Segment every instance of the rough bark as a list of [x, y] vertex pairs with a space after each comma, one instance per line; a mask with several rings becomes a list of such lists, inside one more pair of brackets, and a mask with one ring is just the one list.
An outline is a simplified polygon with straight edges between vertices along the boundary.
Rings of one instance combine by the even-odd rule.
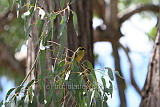
[[75, 50], [79, 47], [81, 46], [85, 47], [86, 50], [84, 59], [87, 60], [91, 61], [92, 64], [94, 64], [93, 47], [93, 35], [92, 31], [93, 33], [92, 26], [92, 0], [77, 0], [73, 6], [72, 4], [72, 8], [75, 12], [76, 11], [78, 19], [78, 29], [79, 27], [78, 31], [79, 31], [78, 35], [76, 34], [74, 29], [72, 20], [72, 16], [71, 16], [69, 21], [68, 24], [68, 45], [69, 49]]
[[159, 107], [160, 103], [160, 21], [159, 23], [159, 27], [157, 35], [154, 46], [152, 54], [152, 56], [149, 66], [147, 78], [143, 89], [142, 92], [142, 94], [141, 107]]

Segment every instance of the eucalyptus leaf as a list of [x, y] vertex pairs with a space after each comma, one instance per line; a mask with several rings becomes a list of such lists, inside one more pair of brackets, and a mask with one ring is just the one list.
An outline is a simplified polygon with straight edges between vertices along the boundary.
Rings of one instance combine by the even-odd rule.
[[60, 24], [58, 35], [58, 40], [63, 34], [64, 32], [65, 34], [66, 30], [66, 26], [67, 16], [65, 15], [63, 16], [62, 17]]
[[101, 78], [104, 88], [106, 88], [106, 81], [103, 76]]
[[124, 79], [117, 70], [116, 72], [115, 70], [115, 74], [121, 78]]
[[86, 62], [89, 69], [92, 70], [94, 69], [91, 63], [87, 60]]
[[26, 33], [26, 37], [29, 37], [31, 31], [32, 31], [34, 24], [31, 24], [27, 29]]
[[44, 104], [44, 93], [41, 89], [39, 95], [39, 102], [42, 104]]
[[78, 35], [78, 27], [77, 14], [73, 11], [72, 10], [73, 18], [73, 23], [76, 34]]
[[104, 68], [108, 70], [108, 72], [109, 78], [113, 81], [114, 81], [114, 77], [112, 69], [108, 67]]
[[60, 0], [60, 5], [61, 9], [63, 9], [65, 1], [66, 0]]
[[25, 88], [25, 95], [29, 87], [33, 84], [35, 80], [34, 79], [30, 81]]
[[38, 18], [36, 25], [38, 28], [38, 33], [39, 31], [38, 37], [40, 37], [43, 31], [43, 26], [45, 21], [39, 17]]
[[108, 82], [110, 83], [109, 90], [111, 97], [112, 99], [113, 89], [113, 85], [111, 81]]
[[46, 99], [47, 103], [46, 102], [45, 107], [49, 107], [51, 103], [52, 99], [52, 91], [50, 90], [49, 89], [46, 95]]
[[7, 99], [11, 93], [15, 88], [12, 88], [7, 92], [5, 100], [7, 100]]
[[8, 0], [10, 10], [13, 10], [13, 5], [14, 7], [15, 0]]
[[46, 69], [46, 51], [45, 50], [41, 50], [40, 55], [40, 62], [41, 72], [44, 72]]
[[31, 104], [30, 102], [28, 105], [28, 107], [38, 107], [37, 104], [37, 100], [36, 96], [33, 96], [33, 100]]
[[0, 103], [0, 107], [3, 105], [3, 99]]
[[55, 20], [57, 15], [55, 13], [51, 13], [50, 16], [51, 29], [51, 36], [53, 39], [54, 31], [54, 18]]
[[15, 90], [15, 94], [19, 95], [20, 92], [23, 87], [24, 86], [20, 86]]

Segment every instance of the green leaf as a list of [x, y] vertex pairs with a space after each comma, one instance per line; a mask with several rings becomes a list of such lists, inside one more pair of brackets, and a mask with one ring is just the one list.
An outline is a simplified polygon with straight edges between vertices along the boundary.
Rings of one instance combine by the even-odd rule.
[[21, 4], [23, 7], [26, 3], [26, 0], [21, 0]]
[[69, 0], [71, 5], [73, 3], [76, 1], [76, 0]]
[[53, 36], [51, 36], [53, 39], [54, 29], [54, 18], [55, 20], [57, 15], [55, 13], [51, 13], [50, 16], [51, 29], [51, 35]]
[[[23, 96], [19, 102], [18, 100], [18, 107], [24, 107], [24, 102], [25, 98]], [[24, 98], [24, 99], [23, 100], [23, 98]]]
[[64, 1], [66, 0], [60, 0], [60, 6], [62, 10], [64, 6]]
[[34, 79], [28, 83], [25, 89], [25, 95], [29, 87], [33, 84], [35, 80]]
[[47, 104], [46, 102], [45, 107], [49, 107], [51, 103], [52, 99], [52, 95], [51, 90], [48, 90], [46, 97]]
[[26, 33], [26, 37], [29, 37], [31, 31], [34, 25], [35, 24], [31, 24], [27, 29]]
[[107, 95], [105, 93], [104, 100], [105, 101], [109, 100], [108, 99]]
[[63, 36], [61, 36], [60, 41], [60, 46], [61, 44], [60, 49], [60, 51], [61, 59], [63, 54], [64, 48], [66, 43], [67, 35], [66, 25], [64, 25], [63, 33], [62, 31]]
[[66, 26], [67, 16], [66, 15], [62, 16], [62, 18], [60, 24], [58, 35], [58, 40], [63, 34], [64, 32], [65, 34]]
[[87, 60], [86, 62], [89, 69], [92, 70], [94, 69], [91, 63], [89, 63], [91, 62]]
[[103, 107], [109, 107], [106, 101], [104, 99], [103, 103]]
[[[35, 14], [33, 14], [34, 12], [34, 7], [31, 7], [29, 11], [30, 11], [29, 20], [31, 16]], [[36, 0], [31, 0], [34, 1]], [[34, 5], [35, 7], [35, 4]]]
[[78, 27], [77, 14], [76, 13], [72, 11], [73, 17], [73, 23], [76, 34], [78, 35]]
[[3, 103], [3, 99], [0, 103], [0, 107], [2, 107]]
[[62, 21], [61, 19], [60, 26], [58, 36], [59, 39], [60, 37], [60, 54], [61, 58], [62, 58], [65, 45], [67, 37], [67, 25], [66, 24], [67, 16], [65, 15], [66, 16], [62, 16]]
[[154, 40], [156, 36], [157, 31], [157, 27], [153, 27], [150, 31], [149, 33], [148, 31], [148, 35], [149, 39]]
[[13, 10], [13, 5], [14, 7], [15, 0], [8, 0], [10, 10]]
[[32, 92], [33, 92], [32, 86], [31, 88], [30, 86], [28, 93], [29, 98], [29, 102], [32, 102], [33, 96]]
[[110, 84], [109, 91], [112, 99], [113, 89], [113, 85], [111, 81], [109, 81]]
[[17, 97], [15, 95], [14, 100], [15, 106], [17, 103]]
[[33, 84], [35, 80], [34, 79], [32, 80], [27, 84], [26, 88], [28, 88]]
[[40, 89], [44, 91], [44, 86], [45, 84], [43, 78], [38, 82], [39, 84]]
[[11, 107], [9, 106], [10, 102], [6, 102], [4, 103], [5, 107]]
[[45, 39], [45, 45], [47, 45], [47, 41], [52, 39], [53, 38], [53, 34], [52, 30], [55, 31], [51, 28], [49, 31], [49, 32]]
[[30, 103], [29, 102], [28, 107], [38, 107], [37, 104], [37, 99], [35, 95], [34, 94], [32, 103]]
[[19, 93], [21, 90], [23, 86], [19, 86], [15, 91], [15, 94], [19, 95]]
[[106, 88], [106, 81], [103, 76], [101, 78], [104, 88]]
[[28, 0], [30, 1], [30, 5], [35, 5], [36, 1], [34, 0]]
[[39, 31], [38, 37], [40, 37], [43, 31], [43, 26], [45, 21], [40, 18], [40, 17], [39, 15], [36, 26], [38, 27], [38, 31]]
[[39, 102], [42, 104], [44, 104], [44, 91], [40, 90], [39, 97]]
[[111, 68], [108, 67], [104, 68], [108, 70], [109, 79], [110, 78], [113, 82], [114, 79], [113, 72]]
[[7, 100], [7, 98], [8, 98], [10, 94], [15, 88], [12, 88], [7, 92], [5, 100]]
[[20, 0], [18, 0], [14, 1], [18, 4], [20, 4]]
[[56, 20], [57, 14], [56, 13], [51, 13], [50, 15], [50, 19], [52, 19], [52, 22], [55, 18]]
[[40, 62], [41, 72], [44, 72], [46, 68], [46, 51], [45, 50], [41, 50], [40, 55]]
[[95, 92], [96, 100], [96, 107], [102, 107], [102, 98], [100, 93], [99, 92]]
[[115, 70], [115, 74], [121, 78], [124, 79], [117, 70], [116, 72]]

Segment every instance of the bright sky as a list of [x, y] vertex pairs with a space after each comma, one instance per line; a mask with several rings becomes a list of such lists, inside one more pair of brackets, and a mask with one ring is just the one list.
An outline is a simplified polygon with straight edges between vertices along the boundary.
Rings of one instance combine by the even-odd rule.
[[[146, 36], [145, 32], [149, 32], [156, 24], [156, 20], [155, 18], [149, 19], [142, 19], [140, 15], [136, 14], [123, 24], [121, 30], [125, 36], [120, 40], [121, 43], [128, 46], [131, 50], [130, 56], [133, 64], [134, 70], [134, 76], [137, 83], [141, 90], [143, 86], [146, 78], [148, 63], [149, 63], [150, 55], [152, 50], [153, 42], [149, 41], [148, 37]], [[127, 58], [123, 50], [119, 50], [120, 52], [120, 56], [122, 65], [121, 67], [123, 71], [123, 74], [127, 83], [126, 95], [127, 103], [128, 107], [138, 107], [141, 99], [140, 97], [135, 90], [130, 84], [130, 77], [128, 62]], [[98, 42], [94, 44], [94, 52], [100, 55], [98, 61], [101, 62], [99, 65], [96, 65], [96, 68], [100, 68], [105, 66], [110, 67], [114, 67], [113, 57], [111, 55], [112, 49], [110, 43], [106, 42]], [[119, 103], [117, 87], [115, 82], [114, 80], [114, 84], [115, 88], [113, 94], [113, 98], [108, 101], [110, 107], [118, 107]], [[94, 19], [93, 24], [94, 28], [95, 27], [101, 23], [103, 22], [97, 19]], [[96, 73], [100, 76], [102, 76], [103, 75]]]

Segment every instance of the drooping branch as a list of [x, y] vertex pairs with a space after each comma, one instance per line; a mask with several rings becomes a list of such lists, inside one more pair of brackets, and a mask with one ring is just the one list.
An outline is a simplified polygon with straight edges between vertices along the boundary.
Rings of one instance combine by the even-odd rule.
[[135, 9], [129, 12], [125, 13], [125, 14], [120, 16], [120, 24], [121, 24], [132, 16], [137, 13], [139, 13], [143, 11], [148, 11], [157, 12], [157, 14], [160, 10], [160, 6], [155, 5], [151, 4], [152, 5], [145, 5], [138, 7]]
[[135, 89], [139, 94], [140, 95], [141, 95], [141, 91], [135, 81], [133, 74], [133, 66], [131, 65], [133, 65], [128, 52], [128, 48], [125, 48], [120, 42], [119, 45], [124, 51], [125, 52], [128, 59], [128, 61], [130, 69], [130, 73], [131, 83]]

